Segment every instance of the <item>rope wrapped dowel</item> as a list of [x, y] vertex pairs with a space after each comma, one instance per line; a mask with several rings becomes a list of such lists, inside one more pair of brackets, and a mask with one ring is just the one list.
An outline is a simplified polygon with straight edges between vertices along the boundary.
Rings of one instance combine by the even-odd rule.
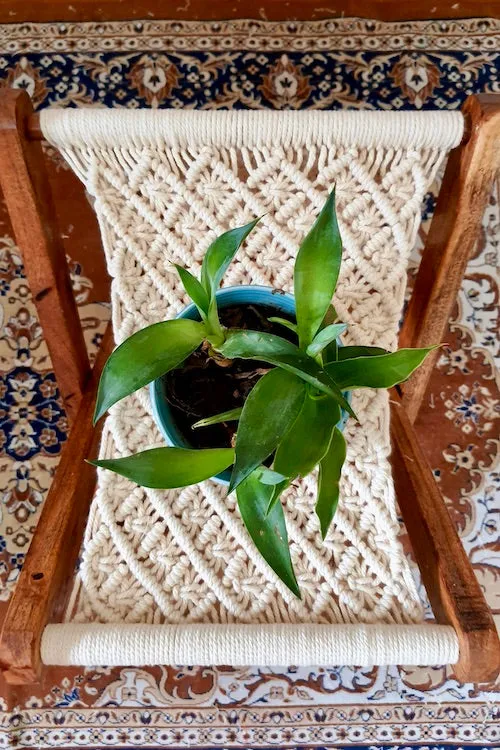
[[431, 665], [454, 663], [458, 660], [458, 639], [452, 627], [433, 625], [290, 625], [277, 624], [257, 625], [145, 625], [101, 624], [88, 624], [48, 625], [45, 630], [42, 641], [42, 659], [45, 664], [58, 665], [83, 665], [104, 664], [108, 666], [141, 666], [162, 664], [251, 666], [256, 665], [281, 666], [293, 663], [296, 667], [327, 663], [333, 665], [346, 663], [366, 667], [384, 664]]
[[138, 149], [153, 145], [168, 149], [185, 149], [205, 147], [248, 149], [272, 147], [277, 144], [290, 150], [302, 146], [321, 146], [327, 144], [350, 144], [358, 148], [397, 149], [410, 147], [416, 150], [431, 149], [449, 150], [460, 143], [464, 129], [463, 115], [458, 112], [432, 111], [423, 112], [293, 111], [209, 111], [121, 110], [110, 112], [104, 109], [86, 108], [61, 110], [53, 108], [40, 111], [40, 124], [44, 135], [57, 147], [63, 149], [67, 146], [96, 149], [123, 146]]
[[[424, 199], [448, 150], [459, 144], [464, 130], [460, 112], [207, 112], [82, 110], [43, 110], [40, 120], [45, 137], [60, 149], [91, 195], [100, 225], [112, 286], [112, 315], [117, 344], [142, 327], [175, 316], [188, 301], [171, 263], [179, 263], [198, 275], [206, 247], [223, 231], [264, 216], [227, 271], [224, 285], [259, 284], [292, 291], [294, 259], [301, 240], [335, 184], [344, 258], [335, 298], [336, 312], [349, 326], [344, 342], [395, 349], [406, 281], [407, 262], [417, 234]], [[115, 474], [100, 472], [85, 538], [78, 588], [74, 590], [69, 624], [49, 627], [44, 637], [44, 658], [56, 658], [56, 638], [61, 638], [68, 660], [90, 655], [91, 643], [120, 662], [119, 649], [128, 655], [125, 663], [146, 663], [162, 654], [160, 661], [190, 661], [179, 654], [207, 653], [214, 638], [230, 650], [217, 652], [226, 663], [280, 663], [348, 662], [362, 664], [374, 659], [427, 664], [426, 647], [436, 654], [436, 664], [455, 660], [456, 640], [448, 628], [420, 625], [407, 635], [405, 625], [422, 622], [422, 607], [398, 534], [399, 530], [390, 465], [388, 394], [368, 389], [354, 392], [353, 405], [362, 422], [346, 426], [348, 453], [342, 478], [339, 508], [327, 539], [322, 543], [314, 511], [316, 476], [297, 481], [283, 496], [292, 557], [303, 599], [298, 600], [283, 586], [256, 551], [240, 519], [234, 498], [213, 482], [173, 491], [146, 490]], [[101, 457], [120, 456], [162, 444], [145, 388], [113, 407], [104, 427]], [[92, 625], [91, 630], [78, 631], [79, 624], [95, 620], [119, 625]], [[300, 634], [308, 633], [311, 651], [303, 645]]]

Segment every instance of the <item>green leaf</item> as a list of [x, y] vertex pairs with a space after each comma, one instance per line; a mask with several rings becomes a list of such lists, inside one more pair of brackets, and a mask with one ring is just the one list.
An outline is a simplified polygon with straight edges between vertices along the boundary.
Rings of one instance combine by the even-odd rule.
[[323, 367], [328, 363], [337, 361], [338, 357], [338, 352], [339, 348], [336, 339], [327, 345], [322, 353]]
[[266, 562], [296, 597], [301, 598], [290, 555], [284, 512], [281, 503], [276, 503], [268, 516], [266, 513], [273, 490], [271, 485], [262, 484], [253, 472], [238, 486], [237, 493], [238, 506], [244, 523], [255, 545]]
[[217, 349], [223, 356], [230, 358], [257, 359], [273, 364], [296, 375], [319, 390], [331, 396], [349, 413], [356, 417], [350, 406], [335, 383], [331, 381], [326, 372], [320, 368], [318, 364], [304, 353], [294, 344], [273, 334], [244, 330], [229, 330], [226, 334], [226, 341]]
[[329, 196], [321, 212], [312, 228], [301, 244], [295, 264], [294, 273], [294, 289], [299, 337], [299, 342], [302, 349], [306, 349], [318, 331], [330, 304], [334, 293], [340, 269], [342, 252], [342, 244], [335, 211], [335, 190]]
[[337, 348], [337, 351], [329, 349], [332, 345], [324, 350], [323, 359], [325, 368], [327, 364], [338, 361], [342, 361], [348, 359], [354, 359], [360, 357], [369, 357], [388, 354], [387, 350], [379, 347], [361, 346], [342, 346]]
[[224, 341], [224, 334], [222, 326], [219, 319], [217, 300], [215, 294], [214, 294], [211, 299], [209, 304], [207, 320], [207, 333], [211, 343], [213, 342], [220, 343]]
[[266, 516], [269, 514], [273, 507], [278, 501], [280, 497], [284, 490], [288, 488], [295, 477], [293, 478], [287, 478], [280, 482], [274, 485], [273, 492], [269, 500], [268, 505], [266, 509]]
[[243, 407], [236, 407], [236, 408], [217, 414], [207, 418], [202, 419], [198, 421], [192, 425], [192, 429], [195, 429], [225, 422], [230, 421], [236, 421], [240, 418]]
[[181, 364], [200, 344], [205, 336], [205, 327], [202, 323], [186, 319], [176, 319], [158, 323], [142, 329], [125, 340], [108, 358], [101, 375], [94, 414], [94, 424], [116, 402]]
[[342, 323], [330, 325], [324, 328], [317, 333], [312, 342], [306, 349], [306, 353], [313, 358], [322, 352], [331, 342], [336, 340], [347, 328], [347, 324]]
[[283, 482], [283, 480], [286, 480], [286, 477], [279, 473], [264, 466], [255, 470], [255, 472], [258, 477], [260, 482], [263, 484], [276, 486]]
[[230, 448], [198, 449], [189, 449], [177, 447], [163, 447], [148, 450], [123, 458], [88, 461], [93, 465], [113, 471], [145, 487], [160, 489], [178, 488], [198, 483], [215, 475], [229, 467], [234, 462], [234, 450]]
[[210, 245], [205, 254], [202, 265], [201, 276], [201, 282], [209, 298], [212, 299], [226, 270], [237, 251], [245, 239], [259, 221], [260, 217], [245, 225], [228, 231], [221, 235]]
[[348, 389], [368, 387], [375, 388], [389, 388], [406, 380], [417, 367], [422, 363], [425, 358], [435, 347], [418, 349], [402, 349], [394, 353], [349, 359], [328, 364], [325, 368], [341, 389]]
[[259, 379], [249, 394], [244, 404], [236, 436], [236, 456], [229, 487], [230, 493], [273, 452], [282, 436], [298, 413], [304, 398], [305, 388], [304, 382], [292, 374], [279, 368], [275, 368]]
[[[337, 344], [335, 339], [331, 343], [326, 346], [322, 353], [323, 362], [337, 361]], [[331, 303], [327, 310], [321, 325], [320, 330], [322, 330], [330, 325], [335, 324], [338, 320], [338, 316], [334, 307]]]
[[209, 308], [209, 298], [204, 288], [195, 276], [191, 274], [188, 270], [177, 264], [174, 264], [186, 292], [198, 309], [203, 319], [206, 320]]
[[267, 319], [271, 322], [277, 323], [287, 328], [292, 331], [292, 332], [297, 333], [297, 325], [294, 323], [286, 319], [279, 317], [271, 317]]
[[336, 428], [333, 433], [331, 441], [327, 452], [322, 459], [320, 463], [318, 482], [318, 490], [316, 506], [315, 510], [320, 522], [322, 538], [325, 539], [328, 530], [338, 505], [339, 497], [339, 485], [342, 467], [346, 456], [346, 445], [345, 440], [341, 432]]
[[332, 436], [332, 432], [340, 417], [340, 409], [337, 403], [329, 397], [313, 398], [307, 392], [300, 411], [295, 420], [279, 444], [276, 452], [273, 466], [274, 470], [286, 477], [306, 476], [319, 462], [326, 453]]
[[369, 357], [388, 354], [387, 350], [379, 347], [361, 346], [343, 346], [339, 348], [338, 355], [338, 360], [343, 360], [361, 357]]

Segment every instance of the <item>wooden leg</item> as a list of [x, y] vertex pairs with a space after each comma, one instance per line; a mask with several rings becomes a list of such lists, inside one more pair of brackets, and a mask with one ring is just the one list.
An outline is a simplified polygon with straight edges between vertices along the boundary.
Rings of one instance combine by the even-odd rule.
[[458, 634], [460, 648], [460, 660], [455, 666], [456, 677], [461, 681], [483, 682], [494, 680], [500, 672], [500, 643], [493, 618], [435, 481], [398, 393], [393, 389], [391, 393], [391, 432], [393, 443], [393, 467], [397, 498], [429, 599], [436, 619], [439, 624], [451, 625]]
[[[450, 155], [413, 292], [400, 334], [399, 345], [403, 347], [423, 347], [442, 342], [460, 287], [467, 264], [478, 238], [485, 209], [495, 175], [500, 166], [500, 95], [470, 96], [463, 107], [464, 114], [469, 120], [470, 137], [467, 142], [453, 151]], [[403, 401], [410, 419], [413, 423], [420, 409], [437, 354], [430, 356], [403, 388]]]
[[96, 361], [89, 386], [83, 397], [77, 416], [77, 428], [72, 430], [62, 453], [61, 459], [44, 505], [40, 519], [16, 587], [10, 602], [0, 638], [0, 660], [6, 681], [12, 684], [24, 684], [38, 681], [41, 669], [40, 644], [44, 627], [55, 614], [56, 603], [60, 605], [71, 582], [95, 485], [96, 475], [94, 467], [86, 463], [84, 459], [95, 455], [100, 438], [101, 427], [93, 429], [92, 420], [98, 383], [102, 368], [113, 347], [112, 331], [109, 325]]
[[0, 93], [0, 182], [17, 242], [21, 251], [28, 281], [51, 357], [59, 388], [71, 424], [77, 412], [90, 372], [90, 367], [77, 309], [72, 292], [65, 252], [58, 228], [40, 142], [29, 140], [26, 135], [26, 127], [33, 110], [28, 93], [19, 90], [5, 89]]

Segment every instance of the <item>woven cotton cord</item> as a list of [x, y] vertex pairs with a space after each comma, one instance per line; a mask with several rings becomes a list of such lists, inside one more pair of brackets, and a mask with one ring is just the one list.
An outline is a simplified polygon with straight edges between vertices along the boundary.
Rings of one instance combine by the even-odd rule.
[[213, 112], [154, 110], [129, 111], [125, 110], [101, 110], [94, 108], [48, 109], [41, 111], [41, 127], [45, 137], [60, 149], [69, 146], [99, 148], [125, 143], [137, 149], [152, 144], [167, 149], [180, 149], [204, 146], [250, 148], [277, 143], [293, 148], [301, 144], [313, 145], [340, 142], [354, 143], [362, 147], [398, 148], [410, 145], [418, 149], [431, 147], [449, 150], [460, 143], [463, 133], [463, 118], [460, 112], [443, 112], [305, 111], [297, 112], [243, 111]]
[[[205, 249], [220, 232], [264, 215], [228, 269], [225, 285], [262, 284], [285, 290], [293, 288], [293, 263], [301, 240], [334, 184], [345, 253], [334, 304], [340, 317], [350, 325], [344, 343], [395, 347], [406, 279], [406, 265], [417, 232], [423, 199], [447, 150], [462, 139], [463, 121], [459, 113], [205, 112], [44, 111], [41, 120], [46, 137], [58, 146], [93, 198], [112, 282], [112, 320], [117, 344], [146, 325], [175, 316], [188, 301], [171, 264], [180, 263], [198, 275]], [[316, 476], [297, 481], [283, 497], [293, 562], [304, 598], [297, 601], [258, 555], [241, 521], [234, 497], [226, 498], [224, 489], [209, 482], [179, 491], [160, 492], [142, 489], [114, 474], [101, 472], [86, 532], [75, 620], [94, 618], [107, 622], [179, 623], [176, 639], [182, 636], [182, 623], [408, 623], [422, 620], [422, 609], [400, 541], [389, 461], [389, 410], [385, 392], [356, 391], [353, 403], [363, 422], [347, 426], [349, 449], [342, 480], [340, 506], [326, 542], [322, 543], [314, 510]], [[114, 406], [106, 422], [101, 456], [124, 455], [163, 444], [145, 389]]]
[[92, 665], [96, 663], [112, 666], [121, 666], [125, 655], [129, 666], [168, 664], [205, 665], [230, 664], [237, 666], [264, 664], [271, 666], [288, 665], [292, 653], [296, 666], [309, 666], [324, 663], [324, 656], [328, 654], [327, 664], [354, 664], [361, 666], [401, 663], [408, 665], [455, 663], [458, 658], [458, 641], [452, 627], [427, 625], [413, 626], [388, 626], [262, 625], [168, 626], [80, 625], [68, 624], [64, 625], [50, 625], [45, 629], [41, 646], [42, 661], [46, 664], [73, 665]]

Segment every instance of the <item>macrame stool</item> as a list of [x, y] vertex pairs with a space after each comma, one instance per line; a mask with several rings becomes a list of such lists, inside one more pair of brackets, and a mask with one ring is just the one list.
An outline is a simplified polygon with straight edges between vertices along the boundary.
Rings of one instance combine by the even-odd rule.
[[[335, 184], [344, 258], [334, 303], [340, 319], [350, 324], [344, 342], [395, 349], [404, 296], [408, 258], [416, 240], [423, 201], [447, 152], [461, 142], [464, 117], [456, 112], [195, 112], [191, 111], [43, 110], [40, 121], [44, 136], [57, 147], [85, 185], [97, 212], [112, 285], [112, 317], [116, 344], [144, 326], [175, 316], [188, 301], [171, 263], [179, 263], [198, 275], [205, 250], [219, 233], [264, 215], [225, 275], [224, 285], [260, 284], [288, 291], [293, 290], [293, 263], [299, 244]], [[111, 472], [101, 471], [87, 526], [79, 574], [64, 623], [46, 627], [42, 643], [42, 659], [51, 664], [318, 664], [455, 663], [459, 646], [453, 628], [423, 623], [423, 608], [401, 545], [390, 464], [388, 393], [365, 389], [353, 393], [353, 406], [361, 421], [346, 426], [348, 453], [342, 477], [340, 504], [327, 539], [323, 543], [314, 511], [316, 476], [295, 482], [283, 497], [293, 563], [302, 594], [300, 601], [280, 582], [255, 549], [240, 519], [234, 496], [212, 481], [177, 491], [148, 491]], [[122, 456], [164, 444], [153, 419], [147, 388], [112, 407], [104, 428], [100, 457]]]

